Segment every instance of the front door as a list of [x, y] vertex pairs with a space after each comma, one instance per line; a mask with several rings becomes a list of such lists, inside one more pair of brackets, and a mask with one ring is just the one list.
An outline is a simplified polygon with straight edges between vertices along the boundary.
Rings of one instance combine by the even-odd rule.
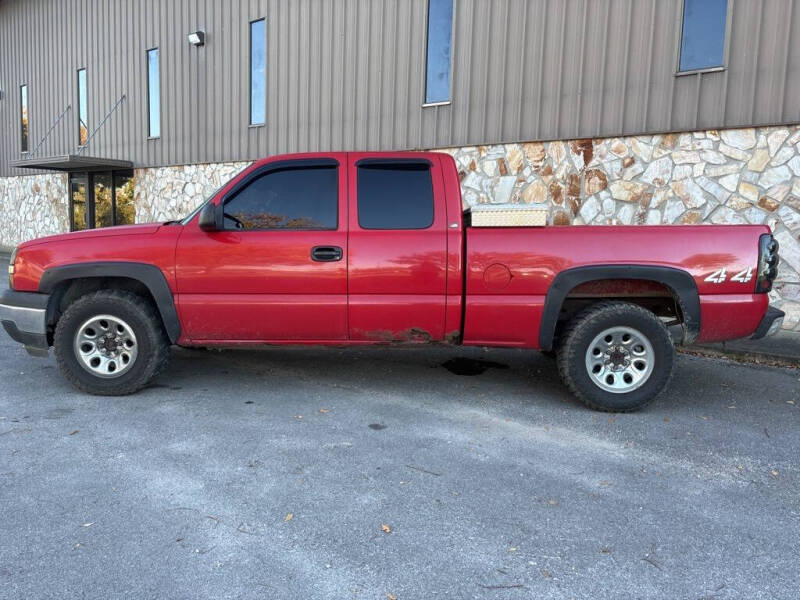
[[207, 233], [199, 229], [196, 216], [184, 229], [178, 242], [176, 258], [177, 301], [185, 337], [194, 342], [321, 342], [343, 340], [347, 338], [347, 202], [344, 166], [345, 154], [322, 159], [308, 158], [262, 163], [244, 172], [219, 200], [224, 203], [224, 230]]

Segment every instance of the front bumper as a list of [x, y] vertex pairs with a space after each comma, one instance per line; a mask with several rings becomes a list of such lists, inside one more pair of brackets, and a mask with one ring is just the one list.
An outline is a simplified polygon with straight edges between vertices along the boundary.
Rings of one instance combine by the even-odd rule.
[[784, 312], [771, 306], [768, 306], [767, 311], [761, 322], [755, 332], [750, 339], [760, 339], [777, 333], [781, 328], [785, 314]]
[[37, 293], [18, 292], [11, 290], [5, 290], [0, 297], [0, 321], [11, 338], [22, 344], [29, 353], [36, 356], [47, 356], [49, 346], [47, 336], [47, 317], [46, 317], [49, 295]]

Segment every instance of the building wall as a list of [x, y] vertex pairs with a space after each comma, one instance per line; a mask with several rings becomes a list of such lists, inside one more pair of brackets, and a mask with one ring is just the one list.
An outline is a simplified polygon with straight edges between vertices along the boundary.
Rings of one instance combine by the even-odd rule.
[[67, 192], [67, 174], [42, 174], [36, 175], [9, 177], [0, 177], [0, 248], [11, 248], [23, 241], [47, 235], [69, 231], [69, 206]]
[[[19, 159], [19, 85], [28, 84], [32, 149], [66, 108], [71, 107], [36, 156], [74, 153], [77, 143], [76, 70], [87, 68], [89, 130], [94, 129], [119, 98], [125, 98], [93, 140], [86, 154], [133, 161], [136, 167], [249, 160], [282, 152], [326, 150], [386, 150], [624, 135], [800, 122], [800, 46], [795, 39], [800, 27], [800, 0], [732, 0], [728, 68], [718, 72], [676, 77], [682, 0], [455, 0], [451, 105], [423, 108], [427, 0], [0, 0], [0, 176], [24, 172], [7, 168], [9, 161]], [[249, 21], [261, 18], [267, 21], [267, 115], [264, 127], [248, 127]], [[162, 122], [160, 139], [147, 140], [146, 50], [160, 48]], [[208, 33], [205, 46], [196, 49], [185, 36], [200, 27]]]

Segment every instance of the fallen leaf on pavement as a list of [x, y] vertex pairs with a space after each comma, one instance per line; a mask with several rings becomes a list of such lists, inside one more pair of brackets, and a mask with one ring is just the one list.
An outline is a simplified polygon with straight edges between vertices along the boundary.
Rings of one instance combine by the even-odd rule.
[[390, 593], [387, 593], [386, 595], [389, 600], [397, 600], [397, 597], [394, 595]]
[[330, 409], [322, 408], [318, 411], [321, 413], [328, 413]]
[[773, 469], [772, 471], [771, 469], [771, 474], [776, 477], [779, 475], [778, 471]]
[[69, 435], [74, 435], [78, 433], [80, 431], [76, 429], [77, 430], [72, 431]]
[[387, 524], [382, 524], [381, 526], [381, 530], [386, 533], [391, 533], [391, 527]]
[[293, 513], [288, 513], [285, 518], [284, 521], [286, 522], [290, 521], [293, 517]]
[[548, 500], [548, 504], [552, 506], [554, 506], [558, 505], [558, 500], [553, 499], [549, 499], [551, 500]]

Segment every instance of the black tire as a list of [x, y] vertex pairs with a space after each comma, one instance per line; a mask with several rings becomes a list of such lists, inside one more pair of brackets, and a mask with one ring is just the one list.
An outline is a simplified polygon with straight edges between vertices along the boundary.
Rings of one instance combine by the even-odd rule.
[[[558, 368], [563, 381], [577, 398], [592, 409], [608, 412], [629, 412], [641, 409], [654, 400], [666, 386], [672, 374], [675, 352], [672, 340], [668, 330], [662, 321], [650, 311], [637, 305], [620, 301], [603, 301], [591, 306], [574, 317], [567, 325], [558, 350]], [[639, 385], [629, 391], [608, 391], [600, 386], [606, 383], [613, 383], [616, 377], [623, 374], [608, 373], [608, 380], [603, 381], [604, 366], [595, 367], [599, 371], [597, 384], [587, 363], [590, 347], [600, 334], [617, 327], [623, 336], [627, 328], [641, 334], [651, 348], [646, 350], [644, 346], [636, 346], [645, 352], [649, 350], [648, 359], [653, 361], [648, 376], [641, 375], [641, 383], [637, 382], [628, 385]], [[614, 353], [614, 360], [627, 360], [640, 366], [648, 362], [639, 362], [632, 354]], [[609, 346], [610, 353], [615, 346]]]
[[[75, 387], [89, 394], [115, 396], [132, 394], [147, 385], [162, 372], [168, 363], [170, 343], [156, 308], [151, 302], [131, 292], [120, 290], [102, 290], [80, 297], [71, 304], [58, 321], [54, 336], [54, 349], [59, 368], [63, 374]], [[73, 344], [78, 328], [88, 320], [99, 315], [109, 315], [123, 320], [130, 328], [136, 337], [137, 355], [125, 372], [112, 378], [104, 378], [94, 375], [81, 364]]]

